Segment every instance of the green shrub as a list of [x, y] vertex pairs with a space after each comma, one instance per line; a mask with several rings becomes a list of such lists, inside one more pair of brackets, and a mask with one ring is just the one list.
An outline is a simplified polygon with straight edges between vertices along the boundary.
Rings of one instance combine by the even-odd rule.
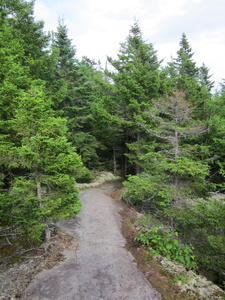
[[138, 231], [139, 236], [134, 239], [141, 242], [145, 245], [152, 248], [151, 252], [155, 255], [161, 254], [169, 259], [174, 260], [185, 265], [187, 267], [191, 269], [196, 269], [197, 265], [195, 261], [195, 256], [193, 252], [193, 248], [192, 245], [188, 245], [182, 246], [179, 245], [178, 237], [178, 233], [176, 232], [173, 234], [166, 230], [162, 229], [156, 226], [150, 229], [146, 230], [146, 227]]
[[144, 173], [133, 176], [129, 176], [126, 182], [123, 183], [126, 189], [122, 196], [123, 201], [131, 205], [138, 206], [142, 206], [142, 204], [147, 202], [150, 210], [153, 212], [159, 212], [163, 213], [164, 209], [170, 206], [172, 198], [174, 198], [175, 190], [172, 186], [166, 184], [166, 177], [163, 177], [160, 175], [151, 176], [151, 175]]

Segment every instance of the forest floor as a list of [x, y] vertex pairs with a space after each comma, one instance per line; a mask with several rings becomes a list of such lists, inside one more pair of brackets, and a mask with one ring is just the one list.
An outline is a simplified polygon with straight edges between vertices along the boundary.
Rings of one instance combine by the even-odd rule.
[[[83, 208], [76, 218], [69, 222], [64, 221], [59, 223], [61, 229], [57, 231], [52, 242], [47, 251], [42, 255], [28, 259], [19, 263], [1, 268], [0, 277], [0, 300], [16, 299], [37, 300], [57, 299], [64, 300], [68, 299], [85, 300], [108, 299], [112, 300], [121, 299], [150, 299], [181, 300], [201, 299], [181, 291], [169, 274], [156, 259], [148, 255], [140, 243], [133, 240], [137, 233], [133, 224], [137, 216], [137, 212], [121, 203], [120, 196], [122, 189], [121, 183], [117, 181], [104, 184], [97, 188], [93, 188], [80, 192]], [[90, 209], [84, 214], [85, 207]], [[79, 275], [80, 269], [83, 274]]]

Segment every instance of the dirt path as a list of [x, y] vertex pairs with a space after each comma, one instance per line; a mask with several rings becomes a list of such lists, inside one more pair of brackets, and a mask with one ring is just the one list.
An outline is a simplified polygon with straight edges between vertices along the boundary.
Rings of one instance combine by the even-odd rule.
[[139, 272], [131, 254], [125, 248], [125, 240], [121, 233], [119, 213], [123, 208], [121, 204], [113, 200], [106, 194], [112, 191], [115, 187], [115, 183], [108, 183], [99, 188], [92, 188], [81, 192], [80, 195], [83, 205], [82, 209], [75, 220], [61, 222], [60, 226], [68, 232], [74, 237], [74, 241], [70, 249], [64, 252], [66, 259], [60, 266], [57, 266], [50, 270], [45, 270], [38, 274], [31, 283], [26, 290], [23, 297], [24, 300], [126, 300], [156, 300], [161, 299], [160, 294], [154, 290], [141, 272]]

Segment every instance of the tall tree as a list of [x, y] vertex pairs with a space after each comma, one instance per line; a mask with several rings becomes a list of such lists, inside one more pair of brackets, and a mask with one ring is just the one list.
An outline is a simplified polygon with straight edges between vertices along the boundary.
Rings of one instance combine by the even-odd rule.
[[80, 62], [75, 58], [76, 50], [68, 36], [68, 29], [61, 19], [59, 21], [57, 31], [54, 36], [52, 48], [56, 56], [56, 64], [53, 79], [49, 84], [50, 93], [53, 95], [53, 106], [56, 111], [61, 111], [61, 115], [67, 119], [69, 132], [68, 133], [68, 138], [77, 149], [78, 153], [82, 156], [82, 159], [87, 166], [92, 167], [97, 163], [97, 155], [96, 150], [99, 144], [92, 129], [93, 118], [92, 115], [92, 103], [101, 97], [102, 90], [101, 85], [103, 81], [100, 75], [102, 73], [96, 69], [95, 62], [85, 57], [84, 56]]
[[59, 19], [58, 23], [57, 32], [53, 34], [52, 49], [53, 54], [55, 57], [55, 68], [53, 71], [53, 77], [50, 83], [54, 100], [53, 106], [55, 110], [62, 110], [64, 116], [68, 114], [67, 110], [71, 109], [71, 104], [74, 97], [74, 89], [76, 85], [77, 71], [77, 61], [75, 57], [76, 52], [75, 48], [72, 44], [72, 40], [68, 38], [68, 30], [66, 26], [63, 21]]
[[[180, 82], [177, 83], [181, 85], [181, 86], [178, 85], [178, 89], [179, 88], [185, 87], [185, 81], [184, 82], [185, 77], [195, 78], [198, 74], [198, 67], [197, 69], [196, 64], [193, 60], [193, 58], [194, 52], [193, 54], [192, 50], [191, 46], [190, 46], [185, 33], [183, 33], [182, 36], [180, 43], [180, 48], [177, 52], [177, 58], [174, 59], [174, 65], [180, 78]], [[184, 85], [183, 87], [182, 85], [183, 83]]]
[[36, 21], [34, 17], [34, 1], [11, 0], [7, 1], [3, 0], [1, 4], [2, 10], [2, 18], [1, 22], [6, 24], [13, 29], [16, 37], [22, 41], [22, 47], [24, 50], [23, 61], [23, 65], [30, 67], [30, 73], [33, 78], [40, 78], [45, 79], [49, 76], [49, 72], [52, 67], [52, 56], [44, 55], [48, 53], [47, 49], [50, 39], [50, 35], [45, 34], [43, 30], [44, 25], [44, 21]]
[[[186, 197], [198, 196], [204, 194], [206, 190], [206, 176], [208, 176], [208, 168], [207, 157], [204, 157], [204, 153], [207, 149], [193, 142], [198, 135], [202, 135], [205, 131], [205, 127], [203, 123], [194, 120], [192, 116], [193, 109], [185, 96], [184, 92], [178, 92], [176, 90], [172, 96], [166, 96], [157, 100], [153, 100], [153, 106], [151, 110], [145, 111], [146, 116], [143, 114], [137, 117], [137, 123], [149, 136], [149, 145], [143, 144], [141, 148], [137, 152], [142, 168], [142, 173], [134, 176], [130, 176], [125, 184], [128, 190], [125, 196], [131, 202], [144, 204], [148, 211], [153, 211], [157, 214], [163, 214], [169, 216], [174, 207], [180, 207], [182, 200]], [[170, 218], [172, 227], [174, 227], [173, 218]]]
[[204, 86], [205, 88], [206, 86], [207, 91], [210, 92], [214, 86], [214, 84], [215, 82], [211, 80], [212, 75], [209, 75], [210, 70], [209, 69], [205, 64], [204, 62], [201, 67], [199, 69], [199, 76], [200, 84]]
[[[79, 210], [80, 204], [77, 195], [78, 191], [75, 187], [75, 180], [87, 172], [83, 166], [80, 157], [68, 142], [66, 136], [66, 120], [56, 117], [51, 108], [53, 100], [46, 93], [45, 88], [46, 84], [41, 73], [50, 74], [46, 70], [46, 64], [41, 64], [49, 59], [43, 48], [46, 40], [42, 34], [40, 26], [33, 21], [32, 12], [33, 3], [19, 0], [6, 1], [0, 3], [2, 10], [3, 17], [0, 22], [0, 105], [1, 109], [0, 114], [1, 118], [0, 125], [0, 178], [1, 182], [0, 205], [0, 212], [1, 226], [9, 225], [18, 231], [22, 232], [35, 239], [39, 239], [45, 226], [51, 220], [72, 216]], [[40, 73], [34, 71], [40, 62]], [[30, 26], [26, 31], [25, 25]]]
[[[208, 114], [207, 113], [207, 103], [206, 99], [210, 99], [211, 95], [210, 96], [209, 83], [208, 70], [206, 70], [205, 66], [198, 68], [195, 61], [193, 59], [194, 54], [185, 33], [183, 33], [180, 43], [180, 48], [177, 52], [177, 58], [172, 58], [172, 62], [168, 64], [167, 70], [170, 80], [171, 86], [179, 91], [184, 91], [187, 97], [195, 108], [194, 113], [194, 118], [206, 119]], [[202, 78], [206, 76], [207, 80]]]
[[[135, 22], [131, 28], [128, 36], [125, 42], [121, 44], [121, 47], [118, 55], [118, 59], [114, 60], [111, 58], [107, 58], [111, 64], [117, 71], [111, 75], [116, 88], [115, 100], [114, 101], [116, 106], [118, 107], [119, 117], [127, 122], [127, 124], [124, 129], [126, 136], [125, 143], [132, 143], [140, 140], [140, 132], [135, 123], [135, 115], [140, 114], [146, 106], [150, 105], [152, 98], [156, 98], [159, 96], [160, 84], [160, 74], [159, 69], [160, 63], [158, 60], [156, 52], [154, 49], [153, 44], [147, 43], [143, 40], [142, 33], [138, 22]], [[136, 171], [139, 172], [139, 168], [136, 164]]]
[[17, 138], [15, 129], [12, 121], [14, 117], [16, 108], [18, 107], [19, 100], [21, 96], [21, 92], [29, 87], [30, 83], [29, 72], [29, 68], [23, 66], [23, 55], [24, 57], [23, 41], [15, 36], [15, 30], [6, 23], [1, 24], [0, 33], [1, 36], [0, 41], [0, 121], [0, 150], [1, 154], [0, 165], [0, 171], [2, 174], [2, 179], [5, 185], [9, 188], [9, 183], [13, 175], [12, 167], [17, 165], [14, 152], [13, 151], [14, 147], [20, 143], [19, 139]]

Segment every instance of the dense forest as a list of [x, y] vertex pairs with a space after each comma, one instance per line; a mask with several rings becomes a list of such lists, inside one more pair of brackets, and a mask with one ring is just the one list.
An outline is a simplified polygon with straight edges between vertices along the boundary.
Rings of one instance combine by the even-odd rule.
[[[225, 144], [225, 85], [221, 83], [221, 90], [212, 94], [213, 85], [209, 68], [204, 64], [198, 67], [193, 58], [194, 53], [184, 32], [175, 57], [166, 64], [159, 60], [153, 43], [146, 42], [143, 38], [139, 22], [134, 22], [124, 42], [120, 44], [120, 49], [116, 59], [108, 57], [107, 68], [103, 69], [100, 65], [85, 56], [80, 61], [76, 56], [76, 48], [68, 36], [68, 30], [63, 21], [59, 19], [57, 31], [53, 33], [43, 32], [44, 23], [34, 19], [34, 2], [21, 0], [0, 0], [0, 127], [0, 237], [12, 242], [18, 235], [36, 241], [49, 237], [49, 225], [54, 221], [75, 216], [81, 207], [75, 182], [85, 182], [91, 180], [91, 170], [107, 170], [125, 176], [123, 200], [137, 209], [151, 215], [150, 223], [154, 224], [154, 237], [179, 236], [179, 247], [186, 251], [187, 255], [177, 255], [185, 258], [187, 267], [208, 270], [214, 280], [222, 287], [225, 282], [225, 197], [222, 196], [225, 189], [225, 156], [223, 148]], [[169, 228], [170, 234], [161, 231], [162, 226]], [[172, 248], [171, 244], [163, 245], [168, 251]], [[144, 241], [146, 237], [145, 231], [142, 235]]]

